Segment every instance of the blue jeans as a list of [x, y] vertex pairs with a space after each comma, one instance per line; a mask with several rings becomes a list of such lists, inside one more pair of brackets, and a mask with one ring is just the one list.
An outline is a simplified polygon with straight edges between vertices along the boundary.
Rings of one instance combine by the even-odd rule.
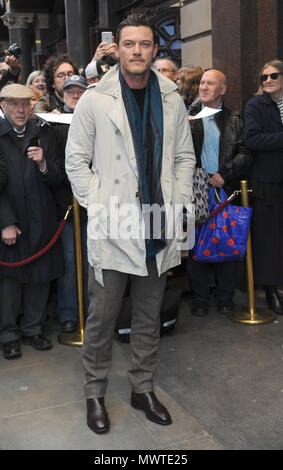
[[[67, 222], [61, 236], [62, 238], [65, 261], [65, 274], [57, 280], [57, 308], [60, 323], [62, 323], [69, 320], [78, 321], [78, 305], [77, 292], [76, 269], [75, 249], [74, 240], [73, 221]], [[87, 249], [87, 222], [81, 222], [82, 265], [83, 275], [84, 314], [86, 319], [88, 308], [88, 272]]]

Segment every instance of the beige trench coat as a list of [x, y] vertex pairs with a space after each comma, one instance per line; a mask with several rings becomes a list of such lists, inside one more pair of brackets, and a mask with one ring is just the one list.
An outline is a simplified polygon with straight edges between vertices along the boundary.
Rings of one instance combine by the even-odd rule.
[[[80, 204], [88, 210], [88, 260], [94, 270], [97, 281], [103, 285], [102, 269], [109, 269], [142, 276], [147, 275], [145, 241], [141, 230], [143, 218], [138, 196], [138, 171], [131, 133], [121, 93], [118, 64], [106, 74], [96, 87], [91, 87], [84, 93], [76, 107], [70, 127], [66, 149], [66, 170], [75, 196]], [[164, 130], [161, 183], [164, 204], [190, 204], [192, 200], [192, 177], [195, 165], [195, 158], [190, 129], [184, 104], [176, 89], [176, 85], [157, 72], [162, 97]], [[174, 235], [163, 250], [157, 254], [156, 259], [159, 275], [181, 262], [181, 252], [177, 247], [177, 240]], [[139, 237], [135, 234], [125, 238], [120, 233], [120, 226], [126, 219], [132, 221], [139, 232]], [[111, 221], [111, 233], [106, 235], [108, 225]]]

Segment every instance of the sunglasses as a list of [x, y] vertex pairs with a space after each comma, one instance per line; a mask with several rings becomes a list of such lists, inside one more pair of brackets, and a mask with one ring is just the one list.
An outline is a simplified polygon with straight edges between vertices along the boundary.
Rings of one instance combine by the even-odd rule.
[[273, 80], [277, 80], [279, 75], [283, 75], [281, 73], [277, 72], [276, 73], [272, 73], [268, 75], [269, 74], [262, 74], [260, 77], [261, 81], [263, 82], [267, 81], [268, 77], [269, 77]]

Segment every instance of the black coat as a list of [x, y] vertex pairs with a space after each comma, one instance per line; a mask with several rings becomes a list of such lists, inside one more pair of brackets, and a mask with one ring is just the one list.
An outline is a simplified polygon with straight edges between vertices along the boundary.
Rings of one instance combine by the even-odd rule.
[[[15, 245], [9, 246], [0, 241], [0, 260], [8, 262], [16, 262], [27, 258], [41, 250], [51, 239], [58, 227], [56, 208], [53, 192], [54, 188], [61, 183], [63, 176], [63, 171], [60, 165], [55, 137], [51, 129], [46, 125], [40, 127], [36, 121], [28, 120], [22, 150], [19, 149], [15, 132], [7, 119], [3, 119], [0, 123], [0, 147], [6, 157], [8, 168], [8, 183], [0, 195], [0, 230], [14, 223], [22, 232]], [[47, 282], [62, 275], [64, 271], [64, 262], [61, 242], [60, 238], [50, 251], [37, 260], [22, 267], [10, 268], [0, 267], [0, 277], [12, 277], [22, 282]], [[46, 159], [48, 170], [46, 176], [41, 173], [37, 164], [27, 157], [27, 149], [30, 139], [34, 136], [38, 137]]]
[[245, 145], [252, 151], [253, 161], [250, 171], [250, 177], [254, 180], [268, 183], [275, 182], [281, 182], [283, 179], [283, 128], [278, 107], [268, 94], [264, 92], [263, 95], [258, 95], [252, 98], [247, 104], [245, 111], [245, 128], [244, 137]]
[[[222, 111], [215, 115], [215, 120], [220, 132], [219, 157], [219, 173], [225, 181], [224, 188], [229, 195], [234, 189], [238, 188], [240, 179], [246, 177], [251, 163], [251, 155], [244, 145], [243, 138], [243, 121], [239, 112], [235, 111], [231, 111], [223, 105]], [[196, 166], [201, 168], [201, 156], [204, 137], [204, 132], [202, 118], [195, 120], [190, 120], [193, 141], [196, 157]], [[191, 110], [190, 115], [197, 115], [201, 110], [201, 103]]]
[[7, 162], [4, 155], [3, 155], [1, 151], [0, 156], [0, 193], [5, 186], [8, 180], [8, 173]]
[[[58, 144], [60, 159], [61, 157], [61, 165], [64, 169], [64, 181], [54, 190], [54, 195], [56, 202], [58, 216], [60, 220], [64, 217], [69, 206], [73, 204], [73, 195], [71, 185], [68, 179], [65, 169], [65, 149], [67, 141], [69, 128], [69, 124], [56, 124], [51, 127], [56, 136]], [[81, 222], [87, 221], [87, 212], [85, 208], [79, 206], [80, 212], [80, 216]], [[71, 221], [73, 217], [73, 211], [71, 211], [68, 218], [68, 221]]]

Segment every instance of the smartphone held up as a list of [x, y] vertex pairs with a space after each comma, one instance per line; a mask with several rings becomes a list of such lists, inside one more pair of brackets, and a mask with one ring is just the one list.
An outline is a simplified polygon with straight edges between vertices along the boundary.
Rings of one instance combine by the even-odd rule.
[[101, 35], [101, 42], [106, 42], [108, 46], [109, 45], [112, 44], [113, 40], [112, 42], [113, 35], [111, 31], [107, 31], [109, 32], [102, 32]]

